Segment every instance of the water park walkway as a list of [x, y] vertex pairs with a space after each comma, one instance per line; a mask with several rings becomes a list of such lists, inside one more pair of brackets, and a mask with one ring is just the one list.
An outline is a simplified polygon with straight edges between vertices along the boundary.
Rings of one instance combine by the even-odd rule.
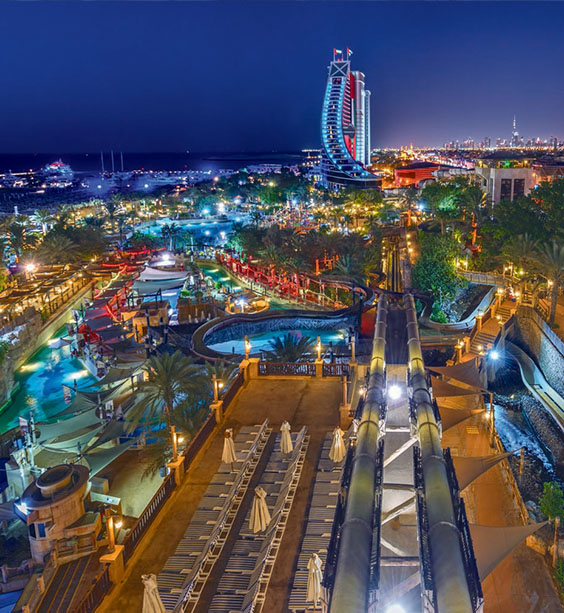
[[[555, 613], [562, 610], [562, 608], [547, 566], [541, 555], [537, 553], [522, 543], [510, 555], [506, 557], [482, 583], [484, 599], [484, 613], [521, 613], [532, 612]], [[497, 464], [479, 477], [462, 492], [470, 523], [493, 526], [517, 526], [522, 525], [520, 514], [504, 475], [502, 464]], [[479, 414], [448, 429], [443, 435], [443, 447], [451, 447], [453, 455], [466, 456], [482, 456], [495, 453], [490, 445], [485, 415]]]
[[[306, 425], [310, 441], [303, 470], [275, 567], [271, 584], [267, 593], [266, 610], [282, 611], [287, 600], [289, 587], [293, 579], [292, 572], [299, 545], [317, 459], [323, 439], [339, 422], [339, 406], [342, 396], [342, 385], [338, 379], [294, 379], [281, 380], [265, 379], [251, 380], [232, 405], [222, 426], [192, 464], [181, 486], [177, 488], [147, 533], [128, 565], [122, 582], [114, 587], [99, 609], [102, 612], [138, 613], [142, 609], [143, 591], [140, 575], [148, 573], [159, 574], [184, 534], [205, 490], [219, 467], [223, 444], [223, 432], [225, 427], [233, 427], [235, 436], [241, 426], [259, 424], [268, 417], [273, 433], [278, 433], [283, 420], [288, 420], [294, 432]], [[229, 541], [236, 538], [234, 534], [229, 536], [225, 549], [231, 550]]]

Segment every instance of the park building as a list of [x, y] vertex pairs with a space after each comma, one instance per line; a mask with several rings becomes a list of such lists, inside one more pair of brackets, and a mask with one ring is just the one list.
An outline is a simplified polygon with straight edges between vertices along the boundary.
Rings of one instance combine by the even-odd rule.
[[481, 180], [481, 185], [486, 192], [489, 203], [496, 204], [503, 200], [508, 200], [512, 201], [528, 194], [534, 185], [532, 159], [515, 152], [497, 151], [476, 159], [475, 164], [475, 174]]
[[348, 49], [344, 52], [333, 49], [333, 59], [329, 66], [327, 84], [323, 103], [321, 129], [322, 145], [322, 154], [321, 167], [323, 182], [328, 187], [337, 189], [347, 186], [354, 186], [360, 188], [380, 188], [381, 178], [367, 169], [370, 164], [371, 141], [370, 136], [370, 91], [365, 88], [365, 74], [351, 70], [350, 56], [352, 52]]

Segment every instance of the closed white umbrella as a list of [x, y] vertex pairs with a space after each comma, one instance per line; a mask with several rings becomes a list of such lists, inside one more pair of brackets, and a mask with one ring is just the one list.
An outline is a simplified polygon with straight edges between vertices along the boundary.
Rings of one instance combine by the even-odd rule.
[[321, 597], [321, 584], [323, 575], [322, 572], [322, 562], [317, 553], [313, 553], [309, 560], [307, 565], [308, 571], [307, 594], [306, 601], [314, 601], [314, 607], [317, 607], [317, 604]]
[[222, 462], [229, 464], [231, 464], [231, 470], [233, 470], [233, 465], [237, 460], [235, 448], [234, 443], [232, 436], [233, 429], [226, 429], [224, 436], [224, 443], [222, 457]]
[[343, 436], [343, 431], [338, 427], [336, 427], [333, 433], [333, 438], [331, 448], [329, 453], [329, 457], [333, 462], [338, 463], [342, 461], [346, 454], [346, 450], [344, 441]]
[[287, 454], [292, 453], [293, 449], [293, 445], [290, 434], [291, 428], [290, 424], [286, 421], [284, 421], [281, 426], [280, 430], [282, 434], [281, 435], [281, 449], [282, 453]]
[[266, 530], [271, 520], [271, 517], [265, 500], [266, 496], [266, 492], [262, 487], [258, 486], [255, 489], [250, 519], [250, 527], [253, 533], [257, 533]]
[[161, 600], [158, 590], [157, 578], [155, 574], [142, 575], [142, 581], [144, 585], [144, 592], [142, 613], [165, 613], [165, 608]]

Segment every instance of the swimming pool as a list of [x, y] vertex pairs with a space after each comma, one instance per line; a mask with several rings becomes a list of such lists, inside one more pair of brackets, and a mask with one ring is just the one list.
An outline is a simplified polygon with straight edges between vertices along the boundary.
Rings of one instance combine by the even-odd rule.
[[[324, 353], [329, 347], [331, 343], [333, 347], [342, 346], [346, 346], [347, 342], [347, 332], [345, 329], [333, 330], [318, 330], [302, 328], [288, 330], [277, 330], [251, 335], [248, 336], [252, 346], [251, 350], [253, 354], [258, 352], [271, 350], [271, 343], [275, 338], [281, 337], [290, 332], [299, 337], [308, 337], [315, 341], [319, 335]], [[244, 337], [206, 345], [211, 349], [220, 353], [231, 354], [229, 353], [244, 354]]]
[[33, 409], [36, 422], [43, 421], [55, 415], [67, 407], [63, 398], [62, 384], [73, 386], [75, 381], [79, 389], [95, 382], [94, 378], [78, 359], [70, 358], [70, 348], [67, 344], [61, 347], [50, 346], [55, 340], [65, 335], [67, 329], [63, 326], [52, 336], [50, 340], [30, 357], [15, 374], [15, 379], [19, 386], [11, 401], [0, 414], [0, 432], [4, 432], [17, 425], [19, 416], [29, 419], [29, 412]]

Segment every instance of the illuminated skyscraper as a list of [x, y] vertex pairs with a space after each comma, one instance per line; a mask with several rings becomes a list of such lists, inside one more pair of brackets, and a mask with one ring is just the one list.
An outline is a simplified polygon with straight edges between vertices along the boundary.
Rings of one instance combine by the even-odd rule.
[[325, 183], [330, 186], [336, 187], [348, 185], [377, 188], [380, 181], [379, 177], [365, 169], [370, 163], [370, 91], [365, 89], [365, 75], [358, 71], [351, 71], [349, 58], [352, 53], [348, 48], [344, 54], [341, 50], [333, 49], [333, 60], [330, 65], [322, 112], [322, 171]]

